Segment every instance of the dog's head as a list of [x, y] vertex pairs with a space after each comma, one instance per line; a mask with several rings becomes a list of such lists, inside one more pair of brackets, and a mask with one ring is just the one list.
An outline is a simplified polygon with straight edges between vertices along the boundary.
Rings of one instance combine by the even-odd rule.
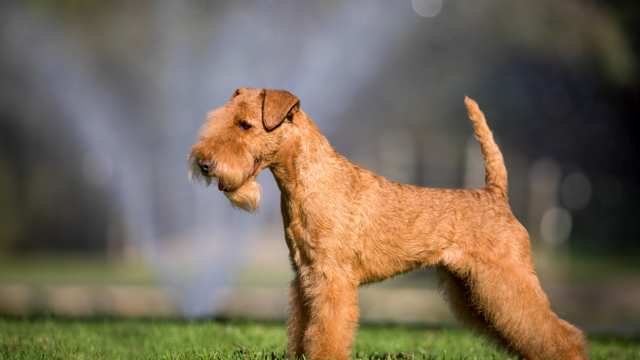
[[191, 178], [201, 180], [208, 185], [217, 178], [218, 189], [224, 193], [233, 205], [248, 211], [254, 211], [258, 207], [260, 199], [260, 187], [255, 178], [261, 170], [271, 165], [284, 138], [285, 129], [299, 111], [299, 99], [288, 91], [282, 90], [241, 88], [236, 90], [227, 103], [209, 114], [199, 136], [198, 142], [193, 145], [189, 158]]

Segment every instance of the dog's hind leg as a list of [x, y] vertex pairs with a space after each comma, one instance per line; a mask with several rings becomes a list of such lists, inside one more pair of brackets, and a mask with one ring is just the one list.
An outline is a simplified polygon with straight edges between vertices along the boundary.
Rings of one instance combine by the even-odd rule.
[[487, 322], [490, 333], [495, 331], [499, 339], [504, 339], [508, 347], [529, 360], [542, 359], [586, 359], [584, 340], [580, 331], [558, 317], [551, 309], [548, 301], [530, 264], [526, 263], [513, 263], [504, 259], [493, 261], [476, 259], [478, 261], [468, 262], [463, 272], [454, 272], [461, 279], [465, 279], [463, 284], [468, 301], [480, 316], [480, 323]]
[[444, 267], [440, 266], [437, 270], [440, 286], [451, 310], [455, 317], [462, 323], [470, 327], [475, 331], [485, 336], [491, 341], [513, 353], [508, 343], [480, 313], [470, 299], [469, 289], [465, 280], [455, 275]]

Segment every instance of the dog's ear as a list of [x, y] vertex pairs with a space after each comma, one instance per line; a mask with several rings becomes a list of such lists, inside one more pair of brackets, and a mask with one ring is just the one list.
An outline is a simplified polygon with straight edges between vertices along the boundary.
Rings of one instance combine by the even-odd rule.
[[230, 100], [234, 98], [240, 94], [242, 89], [244, 88], [237, 88], [233, 93], [231, 97], [230, 96]]
[[268, 131], [274, 130], [276, 128], [287, 118], [293, 115], [293, 114], [299, 107], [300, 100], [296, 96], [285, 90], [279, 90], [265, 89], [263, 92], [262, 117], [264, 127]]

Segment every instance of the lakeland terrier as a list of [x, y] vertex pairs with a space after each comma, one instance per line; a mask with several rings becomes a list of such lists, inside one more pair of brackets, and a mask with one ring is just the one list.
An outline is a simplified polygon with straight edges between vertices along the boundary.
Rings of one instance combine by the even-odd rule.
[[358, 285], [386, 279], [415, 269], [434, 266], [438, 269], [445, 293], [457, 318], [526, 359], [586, 359], [585, 344], [582, 333], [553, 312], [533, 268], [528, 233], [511, 212], [507, 194], [507, 173], [500, 150], [496, 144], [483, 114], [475, 102], [467, 97], [465, 103], [485, 160], [486, 186], [481, 189], [449, 189], [427, 188], [390, 181], [350, 162], [333, 148], [308, 115], [300, 109], [299, 99], [288, 91], [242, 88], [237, 90], [226, 104], [210, 113], [189, 158], [192, 175], [208, 184], [217, 179], [219, 189], [236, 206], [251, 212], [258, 208], [261, 190], [255, 178], [262, 169], [270, 168], [281, 192], [281, 207], [286, 242], [295, 276], [290, 285], [290, 311], [288, 323], [288, 354], [293, 358], [304, 356], [310, 359], [349, 359], [358, 317]]

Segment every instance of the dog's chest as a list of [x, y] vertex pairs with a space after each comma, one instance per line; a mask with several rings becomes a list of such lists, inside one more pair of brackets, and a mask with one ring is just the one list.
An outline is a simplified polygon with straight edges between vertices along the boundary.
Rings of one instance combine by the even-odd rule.
[[299, 269], [302, 266], [309, 263], [313, 257], [309, 251], [309, 247], [305, 243], [305, 239], [308, 237], [305, 229], [300, 220], [300, 214], [294, 211], [285, 211], [283, 206], [283, 218], [286, 242], [289, 252], [290, 259], [295, 270]]
[[331, 221], [331, 210], [316, 205], [310, 206], [309, 197], [301, 201], [297, 201], [282, 195], [281, 207], [285, 233], [285, 237], [290, 253], [291, 260], [298, 266], [314, 262], [317, 258], [318, 252], [323, 252], [332, 242], [333, 221]]

